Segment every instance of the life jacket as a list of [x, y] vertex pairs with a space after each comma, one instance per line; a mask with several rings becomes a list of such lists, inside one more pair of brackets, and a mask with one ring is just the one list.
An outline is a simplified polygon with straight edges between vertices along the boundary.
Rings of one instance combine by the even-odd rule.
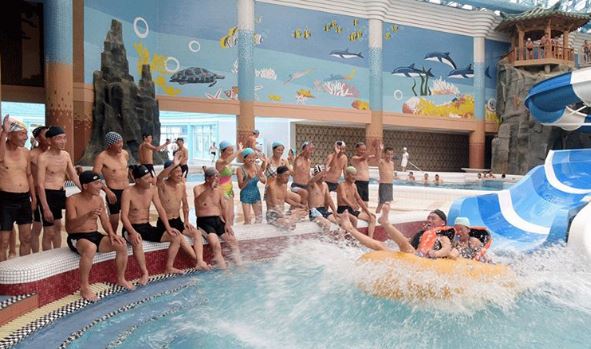
[[471, 227], [469, 235], [476, 238], [482, 242], [483, 246], [476, 254], [473, 258], [475, 260], [480, 261], [492, 244], [493, 240], [491, 235], [489, 231], [488, 231], [486, 227]]
[[425, 256], [429, 251], [433, 249], [437, 241], [437, 235], [445, 236], [452, 240], [455, 234], [454, 227], [444, 226], [442, 227], [436, 227], [423, 232], [420, 238], [418, 246], [416, 249], [419, 256]]
[[[416, 249], [419, 256], [424, 256], [435, 247], [438, 236], [446, 236], [452, 241], [454, 240], [455, 232], [453, 227], [446, 226], [440, 227], [433, 228], [422, 233], [420, 237], [419, 244]], [[489, 231], [484, 227], [471, 227], [470, 230], [469, 236], [476, 238], [482, 242], [483, 246], [474, 256], [472, 259], [480, 261], [492, 244], [493, 239]]]

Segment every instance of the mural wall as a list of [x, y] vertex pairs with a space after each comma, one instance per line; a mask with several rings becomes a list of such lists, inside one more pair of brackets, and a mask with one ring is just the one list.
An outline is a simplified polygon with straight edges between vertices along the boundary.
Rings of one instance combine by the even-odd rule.
[[[103, 40], [113, 17], [123, 22], [124, 40], [128, 52], [131, 74], [139, 79], [141, 64], [150, 63], [158, 94], [227, 100], [238, 98], [237, 75], [238, 70], [236, 0], [177, 0], [173, 1], [155, 0], [119, 2], [115, 0], [85, 0], [85, 78], [87, 83], [92, 82], [92, 72], [100, 67], [100, 55]], [[346, 108], [365, 110], [369, 108], [368, 21], [364, 19], [272, 4], [255, 2], [255, 100], [261, 102]], [[384, 111], [406, 113], [410, 115], [466, 119], [474, 118], [473, 59], [473, 38], [384, 22], [383, 53]], [[486, 79], [487, 119], [495, 120], [494, 107], [496, 75], [496, 61], [504, 52], [508, 44], [486, 40]]]
[[235, 98], [237, 94], [237, 78], [234, 64], [237, 56], [235, 29], [236, 17], [236, 5], [234, 0], [202, 0], [198, 1], [184, 0], [167, 1], [159, 0], [137, 0], [121, 2], [116, 0], [85, 0], [85, 82], [92, 83], [92, 72], [100, 68], [100, 54], [105, 36], [113, 18], [120, 20], [123, 24], [123, 37], [130, 65], [130, 72], [138, 81], [141, 74], [141, 64], [150, 64], [154, 82], [157, 87], [157, 94], [172, 96], [186, 96], [206, 98]]
[[485, 75], [485, 96], [486, 100], [485, 107], [485, 119], [488, 121], [495, 121], [500, 123], [500, 119], [496, 111], [496, 96], [497, 74], [497, 62], [507, 54], [510, 50], [510, 43], [490, 40], [485, 40], [485, 62], [486, 66]]

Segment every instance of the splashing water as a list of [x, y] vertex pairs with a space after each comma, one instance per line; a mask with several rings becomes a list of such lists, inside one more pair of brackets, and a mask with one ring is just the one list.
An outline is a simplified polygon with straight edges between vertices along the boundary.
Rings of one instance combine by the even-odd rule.
[[[581, 261], [568, 249], [562, 246], [553, 247], [530, 255], [495, 257], [499, 261], [510, 262], [516, 277], [514, 285], [508, 287], [501, 282], [486, 285], [459, 280], [443, 279], [432, 273], [416, 273], [411, 270], [399, 269], [400, 276], [439, 285], [461, 283], [464, 293], [446, 300], [408, 300], [403, 302], [373, 297], [362, 291], [358, 286], [388, 270], [388, 266], [357, 263], [359, 256], [366, 251], [354, 246], [310, 240], [292, 244], [277, 258], [267, 263], [258, 263], [228, 272], [199, 273], [195, 287], [184, 288], [175, 294], [161, 297], [95, 326], [70, 347], [78, 348], [99, 347], [109, 347], [182, 348], [473, 348], [520, 348], [541, 347], [588, 348], [591, 334], [586, 325], [591, 322], [591, 269], [587, 261]], [[116, 345], [111, 341], [118, 338]]]

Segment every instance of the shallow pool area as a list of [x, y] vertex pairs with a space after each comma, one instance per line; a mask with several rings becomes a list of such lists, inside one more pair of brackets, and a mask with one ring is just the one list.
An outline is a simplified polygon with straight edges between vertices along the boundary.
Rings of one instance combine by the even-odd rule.
[[[558, 246], [533, 254], [516, 257], [495, 257], [499, 262], [510, 262], [517, 277], [517, 283], [511, 287], [489, 286], [464, 284], [466, 292], [452, 299], [428, 301], [422, 300], [397, 301], [377, 298], [365, 293], [357, 286], [369, 277], [381, 273], [378, 267], [358, 264], [357, 260], [365, 249], [316, 239], [292, 244], [276, 258], [265, 262], [258, 262], [226, 272], [198, 273], [157, 282], [133, 292], [116, 294], [71, 315], [37, 332], [18, 344], [17, 348], [43, 348], [65, 346], [72, 348], [391, 348], [530, 348], [538, 347], [585, 348], [591, 339], [587, 326], [591, 321], [591, 269], [567, 248]], [[408, 274], [415, 278], [429, 277], [432, 282], [447, 282], [436, 277]]]

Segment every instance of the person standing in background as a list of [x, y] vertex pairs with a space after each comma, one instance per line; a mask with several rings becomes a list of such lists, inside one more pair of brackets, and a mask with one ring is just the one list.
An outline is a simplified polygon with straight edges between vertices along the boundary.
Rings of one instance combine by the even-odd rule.
[[212, 164], [215, 162], [215, 159], [217, 152], [216, 142], [213, 142], [211, 146], [209, 147], [209, 151], [212, 158], [211, 160]]
[[403, 147], [403, 152], [401, 162], [402, 172], [406, 172], [406, 168], [408, 164], [409, 154], [406, 147]]

